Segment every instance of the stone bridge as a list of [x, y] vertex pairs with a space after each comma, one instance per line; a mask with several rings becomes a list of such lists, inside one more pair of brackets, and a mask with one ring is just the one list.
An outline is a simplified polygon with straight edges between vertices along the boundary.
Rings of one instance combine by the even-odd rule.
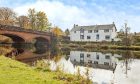
[[0, 35], [3, 35], [9, 37], [13, 40], [13, 43], [33, 43], [37, 41], [44, 42], [48, 42], [50, 45], [51, 41], [52, 34], [48, 32], [38, 31], [37, 31], [30, 29], [26, 29], [19, 27], [14, 26], [0, 25]]

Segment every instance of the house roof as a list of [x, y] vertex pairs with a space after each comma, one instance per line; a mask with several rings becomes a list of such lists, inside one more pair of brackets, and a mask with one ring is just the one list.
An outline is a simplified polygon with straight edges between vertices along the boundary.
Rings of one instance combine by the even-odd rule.
[[82, 26], [74, 25], [74, 27], [70, 30], [73, 31], [80, 31], [81, 28], [85, 30], [99, 30], [108, 29], [112, 29], [114, 26], [117, 31], [115, 24], [113, 23], [114, 24], [110, 24], [100, 25], [94, 25], [86, 26]]

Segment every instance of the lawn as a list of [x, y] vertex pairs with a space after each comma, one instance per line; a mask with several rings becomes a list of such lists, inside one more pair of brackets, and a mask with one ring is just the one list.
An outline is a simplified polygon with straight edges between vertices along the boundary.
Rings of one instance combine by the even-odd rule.
[[76, 84], [74, 83], [78, 84], [82, 84], [81, 83], [85, 84], [86, 82], [84, 83], [85, 80], [81, 78], [79, 79], [81, 80], [77, 79], [76, 75], [64, 74], [59, 73], [61, 72], [44, 71], [46, 72], [40, 70], [36, 70], [36, 69], [27, 65], [23, 63], [21, 63], [17, 61], [13, 60], [9, 58], [3, 57], [5, 56], [0, 56], [0, 84]]

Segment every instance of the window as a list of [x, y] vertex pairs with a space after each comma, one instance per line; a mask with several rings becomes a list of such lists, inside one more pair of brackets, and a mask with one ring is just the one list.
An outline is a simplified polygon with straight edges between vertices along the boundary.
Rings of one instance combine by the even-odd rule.
[[99, 59], [99, 55], [96, 55], [96, 59]]
[[110, 57], [111, 56], [107, 55], [106, 54], [105, 59], [110, 59]]
[[92, 60], [88, 60], [88, 63], [92, 63]]
[[111, 36], [107, 35], [105, 37], [106, 40], [110, 39], [110, 37]]
[[80, 39], [84, 39], [84, 35], [80, 35]]
[[86, 56], [90, 58], [91, 55], [90, 54], [86, 54], [88, 55]]
[[89, 36], [87, 36], [87, 39], [91, 39], [91, 37]]
[[76, 33], [76, 31], [73, 32]]
[[92, 33], [92, 30], [88, 30], [88, 33]]
[[105, 29], [104, 32], [109, 32], [109, 29]]
[[84, 64], [84, 53], [80, 53], [80, 64]]
[[80, 33], [84, 33], [84, 29], [81, 28], [80, 31]]
[[84, 58], [84, 53], [80, 53], [80, 58]]
[[94, 61], [94, 64], [98, 64], [98, 61]]
[[104, 65], [109, 65], [109, 63], [108, 62], [104, 62]]
[[98, 30], [94, 30], [94, 33], [98, 33]]
[[96, 37], [96, 39], [99, 39], [99, 34], [97, 34]]

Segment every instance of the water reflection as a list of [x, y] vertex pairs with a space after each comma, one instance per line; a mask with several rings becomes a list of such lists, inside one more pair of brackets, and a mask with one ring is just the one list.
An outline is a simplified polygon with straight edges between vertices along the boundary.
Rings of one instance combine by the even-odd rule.
[[89, 65], [90, 67], [104, 69], [110, 70], [114, 71], [116, 67], [117, 63], [117, 57], [121, 57], [121, 55], [116, 55], [118, 54], [111, 55], [113, 54], [109, 53], [104, 54], [100, 52], [91, 52], [77, 51], [71, 51], [70, 54], [70, 58], [71, 62], [75, 65], [79, 65], [84, 66]]
[[60, 50], [60, 49], [54, 52], [50, 51], [48, 48], [41, 46], [43, 47], [39, 47], [32, 45], [27, 44], [29, 45], [28, 46], [22, 45], [25, 47], [18, 47], [14, 48], [18, 51], [14, 51], [18, 53], [15, 57], [15, 59], [28, 64], [30, 65], [34, 65], [37, 61], [37, 60], [41, 60], [43, 59], [47, 61], [50, 60], [50, 67], [53, 71], [54, 70], [59, 66], [64, 72], [73, 74], [77, 74], [79, 68], [80, 70], [80, 74], [85, 77], [86, 77], [86, 70], [88, 66], [89, 72], [89, 77], [94, 83], [95, 84], [140, 84], [140, 79], [139, 81], [140, 73], [139, 74], [140, 67], [140, 60], [136, 58], [135, 59], [135, 55], [133, 51], [116, 51], [112, 52], [106, 51], [108, 52], [94, 51], [90, 52], [85, 50], [86, 51], [79, 51], [75, 50], [71, 51], [66, 50], [66, 52]]
[[[134, 56], [131, 54], [134, 54], [130, 51], [124, 51], [114, 54], [108, 52], [108, 53], [95, 52], [79, 51], [70, 51], [70, 55], [67, 56], [69, 56], [68, 61], [66, 58], [68, 57], [66, 56], [61, 57], [59, 61], [55, 62], [52, 59], [51, 64], [51, 69], [54, 70], [57, 66], [61, 66], [63, 71], [67, 73], [71, 73], [76, 74], [78, 70], [79, 67], [80, 71], [80, 74], [84, 76], [86, 76], [86, 72], [87, 66], [88, 64], [89, 73], [89, 77], [94, 83], [95, 84], [140, 84], [140, 79], [139, 81], [140, 74], [139, 72], [140, 60], [136, 59], [133, 59]], [[139, 77], [135, 77], [136, 74]]]
[[[48, 55], [49, 57], [50, 55], [49, 49], [44, 45], [41, 45], [41, 43], [38, 47], [38, 45], [30, 44], [4, 44], [7, 45], [9, 47], [13, 48], [10, 52], [3, 54], [6, 56], [17, 60], [28, 64], [30, 65], [34, 65], [37, 61], [37, 60], [48, 59]], [[4, 45], [3, 48], [6, 48]]]

